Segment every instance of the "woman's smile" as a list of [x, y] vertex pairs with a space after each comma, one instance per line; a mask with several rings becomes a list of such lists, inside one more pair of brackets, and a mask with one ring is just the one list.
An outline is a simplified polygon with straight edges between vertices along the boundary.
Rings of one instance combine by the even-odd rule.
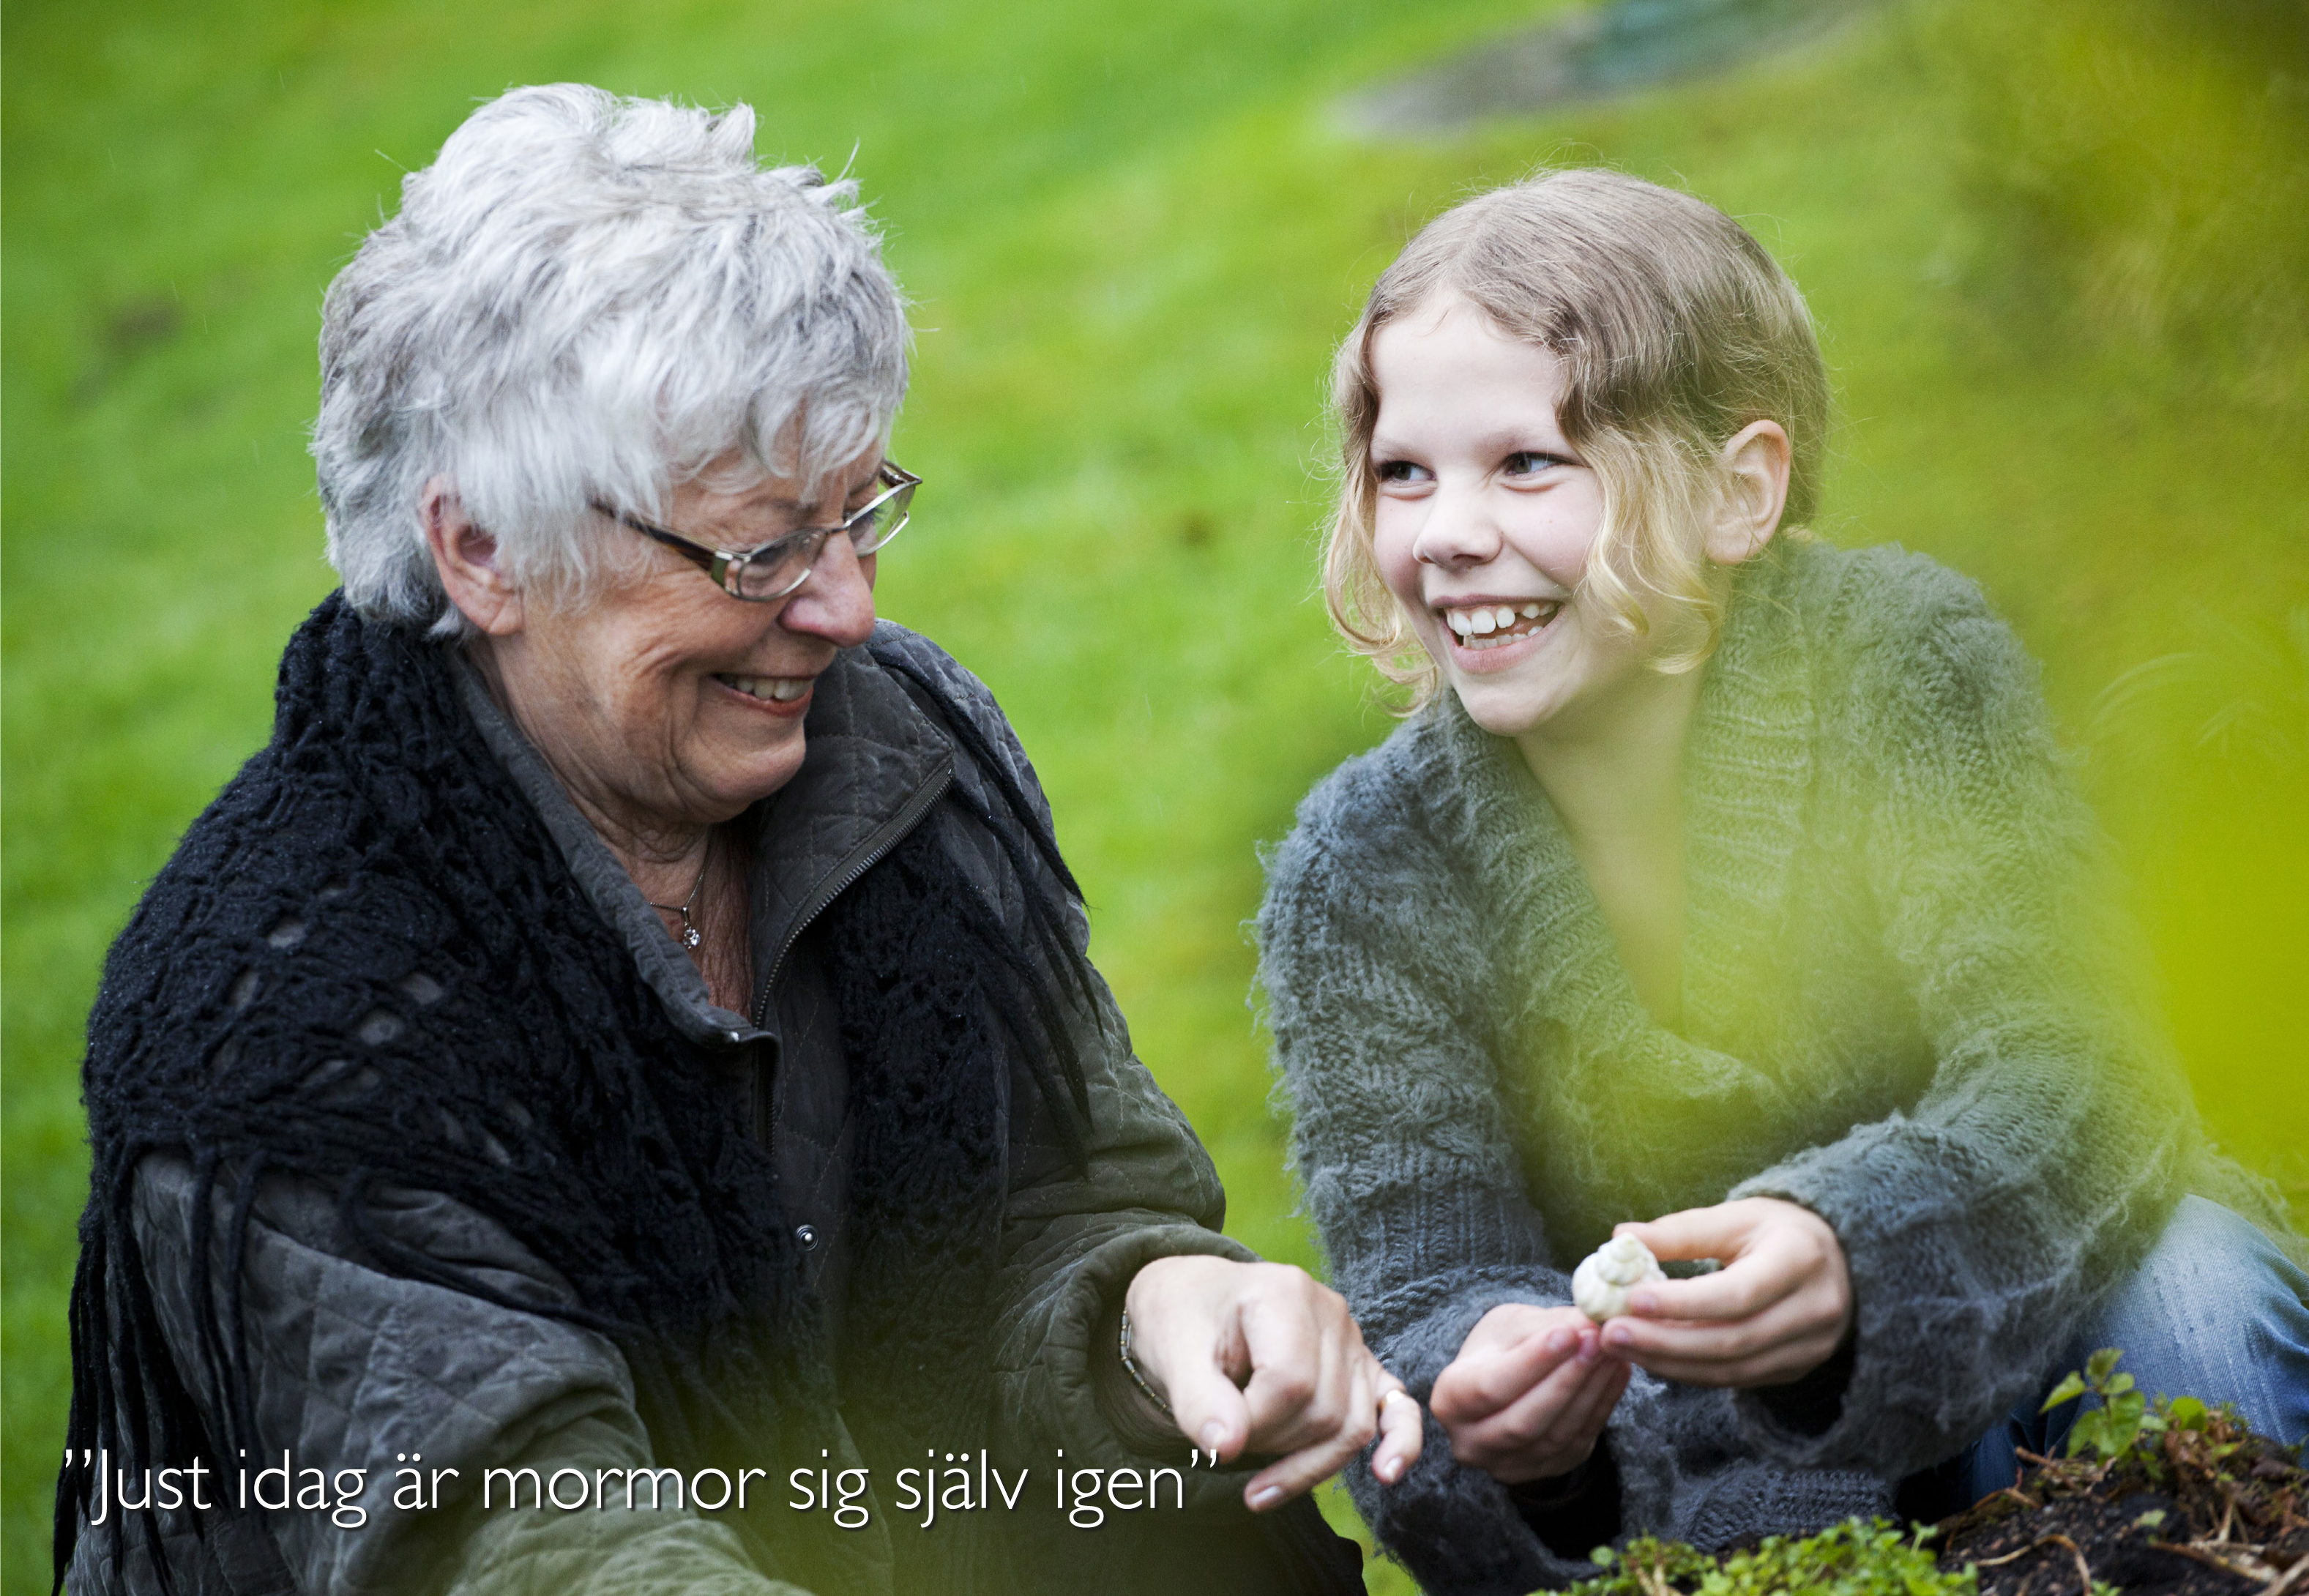
[[765, 711], [780, 716], [798, 716], [805, 713], [816, 678], [744, 675], [715, 672], [711, 680]]

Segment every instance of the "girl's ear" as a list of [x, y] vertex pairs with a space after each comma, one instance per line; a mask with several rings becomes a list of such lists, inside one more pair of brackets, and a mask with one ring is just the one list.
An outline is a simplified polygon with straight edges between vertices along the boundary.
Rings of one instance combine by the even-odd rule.
[[480, 632], [491, 637], [511, 636], [523, 629], [523, 595], [499, 568], [499, 551], [494, 537], [472, 522], [449, 478], [437, 475], [428, 480], [420, 491], [419, 509], [428, 549], [443, 587], [450, 601]]
[[1786, 430], [1776, 421], [1765, 420], [1749, 424], [1726, 443], [1719, 457], [1721, 493], [1704, 547], [1710, 562], [1725, 566], [1739, 564], [1764, 550], [1777, 529], [1786, 505], [1792, 462], [1792, 447]]

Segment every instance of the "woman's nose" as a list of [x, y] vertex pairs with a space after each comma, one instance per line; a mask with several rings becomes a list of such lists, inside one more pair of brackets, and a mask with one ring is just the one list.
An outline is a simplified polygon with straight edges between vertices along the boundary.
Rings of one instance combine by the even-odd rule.
[[1429, 512], [1414, 543], [1413, 553], [1419, 562], [1452, 569], [1461, 569], [1490, 560], [1499, 553], [1502, 539], [1478, 494], [1439, 490], [1431, 500]]
[[848, 536], [830, 537], [803, 584], [787, 602], [779, 620], [788, 630], [825, 638], [839, 647], [852, 647], [864, 643], [873, 629], [872, 556], [861, 560]]

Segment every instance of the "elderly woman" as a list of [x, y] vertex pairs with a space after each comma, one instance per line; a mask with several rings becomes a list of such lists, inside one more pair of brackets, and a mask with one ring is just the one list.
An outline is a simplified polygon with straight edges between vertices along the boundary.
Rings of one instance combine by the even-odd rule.
[[873, 617], [878, 551], [904, 527], [919, 481], [883, 453], [906, 373], [902, 303], [843, 183], [756, 166], [750, 112], [705, 113], [566, 86], [513, 92], [473, 115], [329, 291], [315, 452], [341, 591], [289, 645], [272, 739], [192, 828], [114, 949], [93, 1017], [85, 1082], [96, 1167], [74, 1302], [74, 1404], [58, 1514], [58, 1571], [75, 1590], [417, 1590], [1360, 1589], [1355, 1563], [1301, 1495], [1374, 1440], [1381, 1479], [1417, 1455], [1419, 1419], [1329, 1291], [1221, 1237], [1222, 1190], [1194, 1135], [1129, 1051], [1031, 767], [985, 688], [926, 640]]

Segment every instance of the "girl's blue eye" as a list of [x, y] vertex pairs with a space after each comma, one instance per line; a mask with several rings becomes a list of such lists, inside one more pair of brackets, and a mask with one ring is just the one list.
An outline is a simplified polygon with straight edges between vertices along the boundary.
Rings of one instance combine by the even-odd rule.
[[1518, 475], [1534, 474], [1555, 465], [1569, 464], [1561, 457], [1545, 452], [1526, 450], [1515, 452], [1507, 456], [1503, 464], [1509, 473]]
[[1390, 460], [1380, 463], [1376, 469], [1376, 474], [1382, 481], [1405, 482], [1419, 481], [1423, 473], [1423, 468], [1412, 462], [1402, 460]]

